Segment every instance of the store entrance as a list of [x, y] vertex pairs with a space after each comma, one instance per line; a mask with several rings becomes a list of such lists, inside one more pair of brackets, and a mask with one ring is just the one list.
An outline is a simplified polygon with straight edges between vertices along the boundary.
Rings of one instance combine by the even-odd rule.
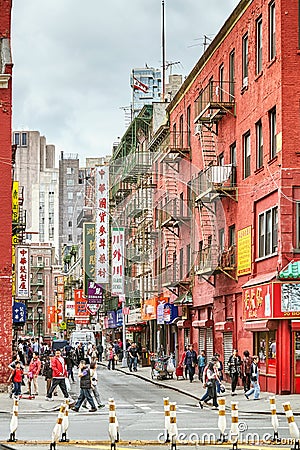
[[300, 392], [300, 331], [294, 331], [293, 334], [293, 365], [294, 365], [293, 369], [294, 383], [293, 382], [294, 389], [294, 393], [299, 394]]

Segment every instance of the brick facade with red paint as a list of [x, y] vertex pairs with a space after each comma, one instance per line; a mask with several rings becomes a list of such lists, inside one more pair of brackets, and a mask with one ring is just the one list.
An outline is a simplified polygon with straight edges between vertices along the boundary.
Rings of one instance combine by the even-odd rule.
[[[273, 289], [272, 273], [280, 271], [291, 261], [300, 259], [300, 227], [298, 203], [300, 199], [300, 48], [299, 0], [242, 0], [196, 65], [169, 106], [170, 132], [180, 129], [180, 121], [184, 124], [183, 135], [184, 142], [182, 147], [187, 148], [190, 137], [190, 154], [180, 163], [179, 174], [188, 173], [183, 164], [190, 164], [190, 175], [193, 182], [197, 177], [198, 173], [213, 166], [219, 166], [236, 163], [236, 190], [219, 191], [219, 196], [212, 202], [196, 200], [193, 230], [199, 230], [199, 234], [183, 228], [176, 244], [177, 254], [190, 243], [196, 266], [204, 262], [199, 260], [198, 245], [207, 243], [209, 227], [205, 225], [203, 210], [208, 206], [217, 210], [216, 240], [220, 249], [220, 233], [224, 227], [223, 253], [218, 252], [218, 266], [224, 268], [219, 258], [226, 258], [235, 243], [235, 262], [236, 260], [237, 232], [251, 226], [251, 265], [249, 273], [237, 277], [235, 270], [215, 270], [213, 275], [198, 270], [191, 286], [193, 304], [189, 305], [187, 319], [181, 322], [178, 332], [179, 354], [189, 338], [200, 352], [205, 346], [209, 355], [216, 351], [225, 359], [232, 348], [238, 347], [241, 354], [247, 348], [251, 353], [261, 351], [261, 383], [262, 389], [279, 393], [300, 392], [297, 377], [300, 373], [296, 351], [299, 339], [297, 324], [293, 322], [292, 317], [270, 320], [244, 320], [245, 283], [249, 283], [251, 293], [255, 291], [257, 285], [271, 283], [269, 289]], [[209, 162], [204, 150], [211, 146], [205, 138], [210, 133], [209, 126], [214, 132], [214, 154]], [[229, 96], [232, 78], [230, 62], [234, 53], [234, 97]], [[257, 148], [259, 130], [262, 130], [261, 159], [259, 163]], [[210, 92], [211, 105], [204, 113], [205, 93]], [[266, 346], [272, 344], [273, 335], [278, 349], [272, 355]], [[265, 234], [259, 237], [259, 219], [264, 223]], [[195, 133], [196, 126], [204, 123], [204, 131]], [[245, 147], [249, 143], [250, 157], [245, 160]], [[234, 242], [230, 241], [230, 227], [234, 228]], [[244, 65], [247, 47], [248, 51], [248, 65]], [[236, 149], [235, 162], [233, 158], [233, 143]], [[213, 117], [218, 109], [216, 103], [220, 103], [218, 116]], [[274, 297], [274, 302], [281, 302], [280, 298]], [[275, 145], [271, 150], [273, 134]], [[185, 199], [188, 192], [183, 188]]]
[[12, 157], [11, 147], [12, 117], [12, 65], [10, 57], [10, 40], [11, 18], [11, 10], [12, 4], [11, 0], [0, 0], [0, 47], [2, 66], [0, 64], [0, 156], [2, 181], [0, 191], [1, 216], [0, 231], [0, 273], [1, 295], [1, 310], [0, 333], [1, 337], [0, 348], [0, 385], [4, 386], [8, 376], [7, 364], [11, 361], [12, 351], [12, 291], [11, 284], [12, 266], [11, 257], [12, 225], [12, 208], [11, 203], [12, 169], [11, 165]]

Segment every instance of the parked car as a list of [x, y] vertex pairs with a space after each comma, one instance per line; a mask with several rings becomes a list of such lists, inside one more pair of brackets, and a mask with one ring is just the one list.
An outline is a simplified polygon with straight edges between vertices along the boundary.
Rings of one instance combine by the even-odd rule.
[[67, 342], [69, 341], [61, 339], [57, 339], [52, 341], [52, 351], [54, 352], [58, 349], [63, 350], [65, 346], [69, 343]]

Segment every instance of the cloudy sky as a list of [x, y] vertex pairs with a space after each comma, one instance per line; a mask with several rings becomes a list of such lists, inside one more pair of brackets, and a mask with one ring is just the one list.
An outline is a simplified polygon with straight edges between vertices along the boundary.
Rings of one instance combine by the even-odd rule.
[[[144, 66], [161, 67], [161, 0], [60, 0], [13, 0], [12, 44], [14, 67], [14, 129], [37, 130], [46, 137], [48, 143], [55, 144], [58, 152], [77, 153], [83, 163], [85, 157], [103, 156], [111, 153], [112, 143], [125, 132], [124, 111], [120, 108], [130, 105], [131, 91], [129, 83], [131, 68]], [[203, 35], [213, 37], [237, 4], [239, 0], [165, 0], [166, 30], [166, 59], [171, 62], [180, 61], [180, 65], [173, 68], [173, 73], [188, 74], [203, 52]]]

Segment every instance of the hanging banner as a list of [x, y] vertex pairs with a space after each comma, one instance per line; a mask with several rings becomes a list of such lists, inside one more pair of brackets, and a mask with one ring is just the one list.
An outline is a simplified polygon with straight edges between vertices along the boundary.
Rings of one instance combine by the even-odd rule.
[[88, 316], [88, 313], [86, 307], [86, 300], [83, 296], [83, 290], [81, 289], [74, 289], [74, 293], [75, 311], [75, 316], [77, 317]]
[[173, 322], [173, 320], [177, 318], [178, 316], [178, 306], [167, 302], [164, 304], [164, 320], [165, 324], [169, 324]]
[[109, 166], [96, 166], [96, 221], [95, 234], [96, 240], [95, 281], [98, 283], [108, 283], [109, 279], [108, 267], [109, 261], [109, 196], [108, 198], [109, 190]]
[[29, 255], [29, 247], [23, 246], [17, 246], [16, 249], [16, 299], [30, 299], [30, 273], [29, 260], [30, 262]]
[[108, 311], [107, 314], [107, 322], [108, 328], [116, 328], [116, 311]]
[[18, 324], [20, 325], [25, 323], [26, 321], [26, 306], [24, 303], [20, 302], [14, 302], [13, 305], [13, 322], [14, 324]]
[[87, 222], [83, 224], [83, 271], [84, 275], [83, 279], [84, 285], [83, 287], [84, 291], [84, 295], [87, 296], [88, 294], [88, 284], [89, 280], [94, 280], [95, 276], [95, 224]]
[[124, 232], [124, 228], [112, 228], [112, 234], [111, 232], [112, 240], [111, 244], [112, 248], [112, 259], [111, 257], [112, 265], [112, 271], [111, 284], [112, 282], [111, 291], [112, 295], [123, 295], [124, 293]]
[[75, 316], [75, 302], [71, 300], [71, 301], [69, 300], [65, 302], [65, 318], [70, 318]]
[[253, 227], [249, 226], [243, 229], [237, 231], [237, 276], [243, 276], [241, 275], [251, 274], [251, 263], [252, 259], [251, 256], [252, 232], [252, 228]]
[[55, 323], [55, 317], [56, 315], [55, 308], [56, 310], [55, 306], [48, 306], [47, 309], [47, 328], [50, 329], [52, 324]]
[[160, 301], [157, 306], [157, 324], [160, 325], [164, 324], [164, 302], [162, 302]]
[[100, 304], [92, 304], [86, 303], [86, 308], [89, 313], [94, 316], [95, 315], [96, 315], [100, 307]]

